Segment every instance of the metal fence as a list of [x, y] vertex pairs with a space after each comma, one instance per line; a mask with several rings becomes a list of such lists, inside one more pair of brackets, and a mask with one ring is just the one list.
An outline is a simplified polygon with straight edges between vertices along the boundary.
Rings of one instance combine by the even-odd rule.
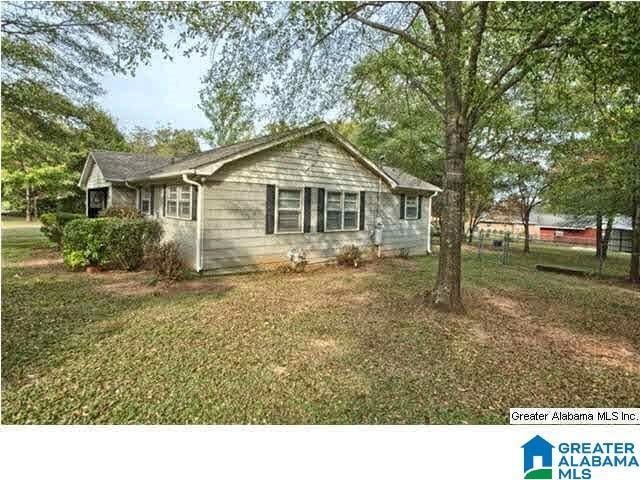
[[[581, 247], [595, 250], [595, 245], [591, 239], [569, 239], [558, 237], [551, 239], [544, 239], [537, 236], [530, 236], [530, 245], [533, 247], [538, 246], [567, 247]], [[609, 242], [608, 250], [612, 252], [621, 252], [630, 253], [632, 249], [631, 231], [613, 230]], [[483, 241], [485, 247], [492, 248], [494, 240], [503, 241], [505, 236], [505, 232], [495, 232], [487, 230], [482, 232], [484, 236]], [[518, 234], [510, 233], [510, 244], [524, 244], [524, 235]], [[432, 237], [432, 245], [439, 245], [439, 233], [434, 233]], [[479, 240], [480, 232], [474, 232], [472, 243], [477, 246]], [[465, 243], [468, 243], [468, 232], [465, 237]]]

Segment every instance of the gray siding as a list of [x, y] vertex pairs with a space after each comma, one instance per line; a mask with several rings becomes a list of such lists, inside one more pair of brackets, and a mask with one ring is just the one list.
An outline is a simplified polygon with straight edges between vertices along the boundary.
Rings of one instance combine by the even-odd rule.
[[[426, 253], [427, 201], [423, 200], [423, 214], [420, 220], [399, 220], [400, 199], [398, 195], [391, 194], [383, 182], [379, 212], [377, 206], [379, 182], [377, 177], [340, 148], [329, 142], [309, 139], [291, 148], [262, 153], [230, 164], [214, 174], [213, 181], [208, 182], [205, 189], [203, 254], [204, 258], [204, 269], [222, 272], [254, 269], [258, 266], [276, 265], [287, 261], [286, 255], [291, 246], [304, 248], [311, 263], [335, 260], [336, 251], [345, 245], [355, 244], [366, 249], [371, 246], [369, 235], [378, 214], [384, 222], [384, 251], [391, 254], [401, 248], [408, 248], [412, 254]], [[274, 184], [278, 186], [312, 187], [311, 218], [311, 232], [306, 234], [265, 234], [266, 184]], [[366, 191], [365, 231], [317, 233], [317, 187], [329, 190]]]
[[113, 184], [112, 182], [106, 181], [100, 169], [94, 161], [87, 179], [86, 189], [109, 187], [109, 191], [107, 199], [107, 207], [116, 206], [136, 207], [136, 191], [121, 184]]
[[93, 160], [90, 172], [87, 178], [87, 182], [86, 189], [94, 188], [98, 188], [107, 187], [111, 186], [111, 183], [105, 180], [102, 173]]
[[136, 190], [129, 188], [125, 186], [117, 185], [112, 185], [110, 189], [110, 193], [108, 203], [109, 206], [120, 207], [127, 207], [136, 208]]

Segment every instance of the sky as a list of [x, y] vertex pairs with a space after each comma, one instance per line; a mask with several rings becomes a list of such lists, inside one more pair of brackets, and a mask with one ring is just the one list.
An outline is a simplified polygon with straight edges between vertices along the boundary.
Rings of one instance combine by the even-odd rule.
[[173, 51], [173, 60], [164, 59], [162, 54], [154, 53], [149, 64], [139, 66], [134, 77], [108, 74], [103, 77], [102, 84], [105, 94], [97, 99], [101, 106], [113, 116], [121, 130], [130, 131], [135, 125], [151, 129], [170, 124], [174, 128], [186, 129], [209, 128], [209, 122], [198, 107], [200, 90], [202, 86], [201, 79], [209, 65], [209, 58], [193, 55], [188, 58]]

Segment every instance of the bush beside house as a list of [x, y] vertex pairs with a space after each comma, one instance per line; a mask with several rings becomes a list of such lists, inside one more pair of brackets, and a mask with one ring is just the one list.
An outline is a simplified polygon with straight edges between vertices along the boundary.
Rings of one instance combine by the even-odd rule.
[[89, 266], [111, 267], [127, 270], [134, 270], [143, 265], [145, 251], [149, 246], [157, 244], [160, 240], [162, 233], [161, 225], [154, 220], [108, 217], [90, 219], [86, 218], [74, 220], [68, 223], [64, 229], [63, 242], [63, 256], [66, 265], [73, 269], [83, 268]]
[[40, 220], [42, 224], [41, 231], [51, 242], [55, 243], [58, 247], [62, 247], [63, 234], [65, 225], [71, 221], [84, 218], [84, 215], [72, 213], [58, 212], [54, 212], [52, 213], [45, 213], [40, 216]]
[[130, 219], [139, 219], [144, 218], [143, 214], [137, 209], [132, 207], [127, 207], [117, 206], [115, 207], [109, 207], [101, 211], [99, 215], [101, 217], [129, 218]]
[[180, 255], [177, 243], [173, 240], [159, 244], [153, 244], [147, 247], [145, 258], [149, 268], [154, 272], [158, 280], [162, 280], [168, 283], [172, 283], [181, 279], [184, 274], [185, 266]]

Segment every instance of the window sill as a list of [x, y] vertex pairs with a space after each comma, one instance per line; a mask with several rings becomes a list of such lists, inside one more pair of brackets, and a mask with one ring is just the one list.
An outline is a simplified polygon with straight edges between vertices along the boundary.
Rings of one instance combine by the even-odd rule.
[[173, 220], [190, 221], [194, 221], [194, 219], [190, 218], [180, 217], [165, 215], [160, 218], [164, 218]]
[[318, 232], [321, 233], [335, 233], [352, 232], [356, 232], [361, 230], [358, 228], [345, 229], [331, 230], [325, 228], [325, 231], [323, 232]]

